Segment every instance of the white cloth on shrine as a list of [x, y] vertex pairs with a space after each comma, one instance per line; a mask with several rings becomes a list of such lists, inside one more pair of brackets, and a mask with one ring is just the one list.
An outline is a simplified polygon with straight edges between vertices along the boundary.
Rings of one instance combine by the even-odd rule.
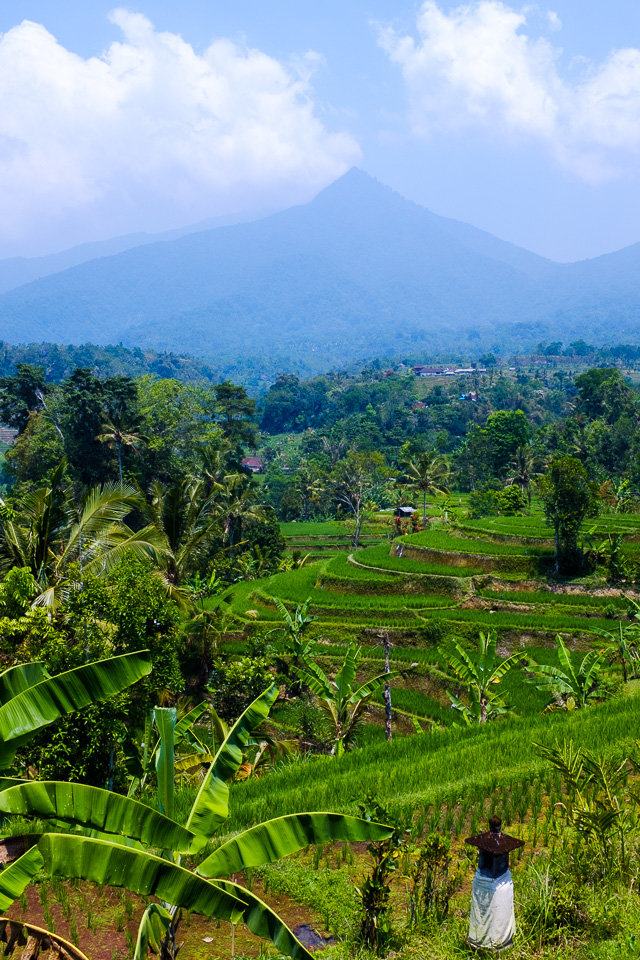
[[515, 933], [513, 886], [512, 876], [509, 869], [498, 878], [489, 877], [478, 870], [473, 878], [469, 931], [469, 941], [472, 945], [492, 949], [497, 949], [508, 944]]

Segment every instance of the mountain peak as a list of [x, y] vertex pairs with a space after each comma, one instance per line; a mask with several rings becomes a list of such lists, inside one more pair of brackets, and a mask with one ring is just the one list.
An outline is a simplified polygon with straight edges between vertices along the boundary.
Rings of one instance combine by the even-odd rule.
[[383, 184], [375, 178], [358, 167], [353, 166], [344, 174], [321, 191], [312, 202], [340, 199], [348, 197], [351, 202], [355, 199], [390, 197], [394, 196], [398, 199], [403, 199], [389, 187]]

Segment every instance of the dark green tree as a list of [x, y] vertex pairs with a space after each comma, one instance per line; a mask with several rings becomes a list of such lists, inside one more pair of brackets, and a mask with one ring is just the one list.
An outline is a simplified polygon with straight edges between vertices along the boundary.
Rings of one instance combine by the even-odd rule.
[[220, 414], [220, 424], [225, 435], [236, 445], [255, 446], [257, 429], [254, 420], [256, 405], [254, 400], [248, 396], [244, 387], [235, 385], [231, 381], [227, 380], [215, 386], [214, 391]]
[[486, 429], [491, 446], [493, 471], [496, 476], [502, 476], [507, 470], [508, 466], [515, 456], [518, 448], [526, 445], [530, 435], [530, 428], [526, 416], [522, 410], [499, 410], [489, 416], [486, 422]]
[[556, 457], [552, 462], [547, 472], [539, 481], [538, 488], [547, 521], [554, 528], [555, 548], [555, 572], [568, 571], [578, 568], [582, 561], [582, 554], [578, 545], [578, 539], [582, 523], [589, 516], [595, 516], [598, 509], [598, 494], [596, 484], [590, 480], [587, 471], [580, 461], [572, 457]]
[[45, 378], [43, 368], [25, 363], [18, 363], [15, 376], [0, 377], [0, 422], [16, 429], [21, 433], [26, 427], [30, 412], [39, 409], [41, 405], [41, 399], [46, 390]]

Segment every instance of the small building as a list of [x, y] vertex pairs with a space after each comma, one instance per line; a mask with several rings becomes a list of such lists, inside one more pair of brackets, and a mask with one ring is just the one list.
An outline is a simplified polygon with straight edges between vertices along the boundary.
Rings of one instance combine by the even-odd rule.
[[395, 518], [403, 519], [407, 519], [414, 515], [416, 511], [415, 507], [404, 506], [400, 506], [395, 508], [394, 515]]
[[258, 456], [244, 457], [241, 463], [242, 467], [255, 474], [263, 474], [265, 469], [263, 458]]

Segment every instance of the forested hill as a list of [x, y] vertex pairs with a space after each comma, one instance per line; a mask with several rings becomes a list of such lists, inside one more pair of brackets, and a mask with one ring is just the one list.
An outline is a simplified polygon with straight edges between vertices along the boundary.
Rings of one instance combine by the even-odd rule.
[[30, 364], [41, 368], [47, 382], [58, 383], [67, 378], [79, 367], [88, 368], [100, 378], [119, 376], [137, 377], [147, 373], [159, 378], [174, 378], [186, 383], [216, 383], [223, 378], [218, 369], [213, 369], [200, 359], [174, 353], [160, 353], [151, 350], [131, 349], [121, 346], [98, 346], [88, 343], [75, 346], [50, 343], [34, 343], [22, 345], [11, 345], [0, 341], [0, 377], [13, 376], [19, 364]]
[[421, 349], [431, 352], [465, 343], [479, 348], [531, 346], [542, 338], [579, 338], [586, 330], [594, 343], [638, 338], [640, 246], [581, 264], [560, 265], [503, 242], [473, 227], [437, 216], [404, 199], [360, 171], [352, 170], [308, 204], [253, 222], [203, 231], [94, 260], [11, 290], [0, 297], [0, 336], [12, 343], [41, 339], [78, 343], [90, 340], [164, 350], [180, 350], [214, 358], [230, 371], [249, 354], [256, 370], [271, 374], [284, 368], [310, 372], [372, 356]]

